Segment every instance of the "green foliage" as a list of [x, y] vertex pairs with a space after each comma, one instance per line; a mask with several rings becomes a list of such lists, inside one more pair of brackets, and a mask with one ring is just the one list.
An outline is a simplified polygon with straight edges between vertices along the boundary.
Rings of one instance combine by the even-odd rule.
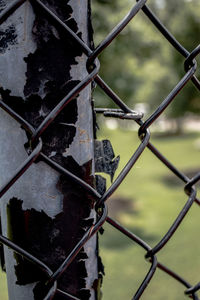
[[[168, 21], [170, 24], [170, 28], [176, 37], [179, 42], [183, 44], [186, 49], [191, 52], [199, 43], [200, 29], [200, 17], [199, 19], [200, 11], [200, 3], [195, 1], [186, 2], [180, 0], [176, 2], [178, 2], [179, 6], [178, 11], [174, 4], [174, 9], [175, 13], [170, 17], [169, 15]], [[191, 83], [186, 86], [181, 94], [177, 96], [176, 101], [172, 104], [171, 109], [171, 115], [175, 117], [180, 116], [184, 113], [189, 111], [193, 113], [200, 113], [200, 95], [197, 89]], [[183, 66], [183, 58], [177, 52], [173, 51], [171, 63], [174, 70], [177, 74], [177, 79], [182, 77], [184, 73]], [[199, 72], [195, 73], [198, 77]]]
[[[130, 23], [110, 46], [100, 55], [101, 69], [100, 74], [116, 93], [129, 105], [133, 108], [135, 103], [142, 102], [148, 103], [151, 111], [159, 105], [184, 75], [184, 59], [165, 39], [148, 19], [141, 10]], [[200, 5], [199, 1], [193, 0], [152, 0], [147, 3], [153, 11], [186, 49], [191, 51], [197, 46], [200, 34]], [[93, 22], [96, 46], [126, 14], [135, 3], [129, 0], [119, 1], [97, 0], [93, 0]], [[171, 118], [182, 116], [187, 112], [200, 113], [199, 94], [193, 84], [188, 84], [166, 112]], [[97, 106], [101, 105], [114, 106], [105, 99], [105, 95], [97, 89], [95, 98]]]

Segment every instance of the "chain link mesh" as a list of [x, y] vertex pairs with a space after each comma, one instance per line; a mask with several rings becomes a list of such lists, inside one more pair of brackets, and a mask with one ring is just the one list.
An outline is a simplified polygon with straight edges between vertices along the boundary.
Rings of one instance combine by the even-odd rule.
[[[26, 160], [19, 168], [14, 175], [0, 190], [0, 198], [13, 185], [34, 162], [38, 156], [42, 156], [46, 163], [78, 183], [96, 199], [96, 209], [98, 216], [97, 222], [90, 227], [59, 268], [54, 272], [46, 265], [41, 261], [2, 235], [0, 235], [0, 243], [8, 246], [16, 252], [36, 265], [45, 272], [48, 278], [45, 287], [41, 284], [41, 288], [45, 288], [45, 294], [44, 299], [53, 299], [57, 292], [68, 299], [79, 299], [57, 288], [57, 281], [64, 271], [70, 264], [81, 249], [87, 242], [102, 226], [106, 221], [129, 238], [131, 240], [146, 251], [145, 257], [150, 263], [150, 268], [139, 288], [133, 297], [135, 300], [139, 299], [153, 277], [157, 267], [186, 287], [185, 288], [185, 295], [196, 300], [198, 299], [197, 292], [200, 288], [200, 284], [192, 285], [183, 278], [169, 269], [158, 261], [156, 255], [168, 242], [182, 222], [194, 202], [200, 206], [200, 201], [196, 196], [196, 190], [194, 186], [200, 179], [200, 173], [196, 174], [193, 178], [189, 178], [172, 164], [157, 149], [150, 141], [150, 133], [149, 128], [159, 117], [176, 97], [186, 84], [191, 80], [198, 90], [200, 90], [200, 83], [195, 75], [197, 67], [195, 59], [200, 52], [200, 46], [197, 46], [191, 53], [186, 50], [165, 27], [157, 17], [153, 13], [146, 4], [147, 0], [139, 0], [132, 8], [127, 15], [108, 35], [94, 50], [90, 49], [79, 37], [40, 0], [30, 0], [36, 5], [55, 22], [59, 23], [68, 34], [77, 44], [81, 48], [88, 58], [86, 67], [89, 74], [70, 91], [68, 95], [52, 110], [37, 129], [33, 128], [30, 124], [4, 103], [0, 99], [0, 107], [20, 123], [23, 128], [31, 135], [31, 144], [36, 145]], [[132, 155], [126, 165], [112, 184], [102, 196], [92, 187], [81, 179], [59, 165], [42, 153], [42, 140], [41, 135], [68, 103], [82, 90], [94, 80], [103, 91], [120, 109], [108, 109], [104, 108], [96, 109], [96, 113], [100, 113], [105, 116], [114, 117], [125, 119], [135, 122], [139, 125], [138, 135], [141, 142], [138, 148]], [[185, 75], [151, 115], [146, 121], [142, 120], [143, 115], [130, 109], [103, 80], [98, 74], [100, 67], [98, 57], [129, 23], [134, 17], [140, 10], [149, 18], [152, 23], [168, 41], [185, 59], [184, 67], [185, 69]], [[184, 206], [167, 232], [157, 244], [152, 248], [143, 240], [125, 228], [107, 215], [107, 208], [105, 203], [123, 181], [128, 173], [133, 167], [140, 156], [147, 147], [175, 176], [176, 176], [185, 183], [184, 191], [188, 195], [188, 199]], [[0, 24], [2, 24], [25, 0], [11, 2], [13, 3], [0, 13]]]

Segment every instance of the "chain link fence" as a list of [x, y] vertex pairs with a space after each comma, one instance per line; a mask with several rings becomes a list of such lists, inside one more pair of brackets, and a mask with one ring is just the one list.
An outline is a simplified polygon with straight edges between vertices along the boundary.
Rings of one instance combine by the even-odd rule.
[[[31, 152], [27, 159], [19, 168], [14, 175], [0, 190], [0, 197], [2, 197], [6, 192], [33, 163], [40, 155], [46, 163], [73, 180], [88, 192], [96, 201], [96, 211], [98, 215], [98, 219], [86, 232], [82, 238], [63, 262], [58, 269], [54, 272], [46, 265], [41, 261], [2, 235], [0, 235], [0, 242], [9, 247], [26, 259], [37, 265], [47, 276], [47, 280], [45, 284], [41, 282], [40, 288], [43, 290], [43, 299], [53, 299], [56, 293], [62, 294], [65, 299], [79, 299], [57, 288], [57, 281], [82, 248], [93, 235], [101, 228], [105, 221], [121, 232], [140, 247], [146, 251], [145, 258], [150, 262], [150, 268], [144, 279], [132, 299], [140, 299], [144, 291], [147, 287], [154, 275], [157, 267], [186, 287], [185, 288], [185, 294], [189, 297], [196, 300], [198, 299], [197, 292], [200, 288], [200, 284], [193, 285], [158, 261], [156, 255], [168, 242], [174, 234], [193, 204], [200, 205], [200, 201], [196, 196], [195, 184], [200, 178], [200, 173], [197, 173], [193, 178], [189, 178], [179, 170], [164, 157], [151, 142], [150, 127], [159, 117], [176, 97], [186, 84], [191, 80], [195, 87], [200, 91], [200, 83], [195, 75], [197, 64], [195, 60], [196, 56], [200, 53], [200, 46], [197, 47], [190, 53], [184, 48], [153, 13], [146, 4], [147, 0], [139, 0], [128, 13], [125, 17], [94, 50], [90, 49], [79, 37], [40, 0], [30, 0], [36, 5], [55, 22], [59, 23], [70, 37], [78, 44], [88, 58], [87, 65], [88, 75], [70, 91], [70, 92], [49, 114], [38, 128], [34, 128], [25, 120], [2, 101], [0, 101], [0, 107], [20, 123], [23, 128], [29, 133], [30, 138]], [[94, 80], [103, 91], [120, 109], [108, 109], [100, 108], [96, 109], [96, 113], [100, 113], [107, 117], [112, 117], [126, 119], [130, 122], [136, 122], [139, 126], [138, 135], [141, 142], [139, 146], [115, 180], [103, 195], [88, 184], [70, 172], [59, 165], [42, 153], [42, 134], [66, 105], [88, 85]], [[131, 21], [134, 21], [134, 16], [141, 10], [158, 30], [168, 41], [185, 59], [184, 67], [185, 69], [185, 75], [146, 121], [142, 121], [143, 115], [129, 108], [112, 90], [103, 80], [98, 74], [100, 67], [98, 57]], [[107, 209], [106, 202], [120, 185], [141, 155], [146, 148], [147, 148], [176, 176], [185, 183], [184, 192], [188, 195], [188, 199], [184, 206], [171, 226], [159, 242], [152, 248], [143, 240], [125, 228], [107, 215]], [[20, 0], [12, 2], [0, 15], [0, 25], [26, 0]]]

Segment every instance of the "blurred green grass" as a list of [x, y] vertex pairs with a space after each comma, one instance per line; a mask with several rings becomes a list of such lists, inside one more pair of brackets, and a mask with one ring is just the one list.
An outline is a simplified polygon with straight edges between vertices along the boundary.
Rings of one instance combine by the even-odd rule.
[[7, 292], [6, 276], [5, 273], [0, 272], [0, 299], [2, 300], [6, 300], [8, 299]]
[[[129, 212], [122, 208], [117, 217], [120, 222], [139, 236], [152, 246], [156, 244], [166, 232], [187, 200], [187, 197], [184, 192], [184, 183], [178, 182], [175, 176], [146, 148], [142, 155], [123, 183], [113, 196], [113, 202], [118, 199], [130, 199], [132, 209]], [[144, 278], [150, 266], [144, 259], [145, 251], [113, 228], [108, 224], [104, 225], [105, 232], [100, 238], [100, 252], [105, 268], [105, 274], [103, 285], [103, 300], [116, 299], [114, 300], [131, 299]], [[200, 223], [199, 219], [200, 209], [195, 203], [184, 220], [182, 224], [166, 247], [163, 248], [157, 256], [160, 261], [176, 272], [181, 275], [192, 284], [199, 282], [200, 256], [199, 227]], [[185, 172], [197, 171], [200, 166], [200, 150], [194, 145], [199, 136], [197, 133], [188, 133], [181, 136], [173, 136], [157, 137], [153, 133], [151, 140], [156, 147], [177, 167], [181, 170]], [[148, 300], [167, 299], [174, 300], [183, 300], [185, 287], [180, 284], [162, 272], [157, 270], [153, 279], [144, 293], [141, 299]], [[119, 129], [116, 131], [104, 129], [99, 139], [107, 138], [111, 140], [116, 155], [120, 154], [120, 164], [116, 175], [118, 174], [140, 142], [135, 132]], [[7, 300], [5, 280], [5, 275], [0, 274], [0, 292], [1, 300]], [[112, 209], [109, 214], [113, 214]]]
[[[118, 221], [147, 242], [153, 247], [162, 237], [166, 232], [188, 199], [184, 192], [184, 184], [179, 180], [146, 148], [142, 155], [123, 183], [113, 196], [113, 202], [118, 199], [129, 198], [132, 202], [132, 212], [127, 213], [126, 211], [118, 215]], [[126, 299], [131, 299], [139, 286], [142, 282], [150, 266], [144, 259], [145, 252], [138, 246], [113, 228], [109, 224], [105, 224], [105, 233], [100, 237], [100, 246], [102, 259], [104, 263], [106, 276], [105, 275], [103, 286], [103, 300], [113, 299], [117, 300]], [[199, 282], [200, 256], [200, 242], [198, 241], [200, 208], [194, 204], [182, 224], [168, 244], [163, 248], [157, 256], [160, 261], [176, 272], [181, 275], [192, 284]], [[182, 171], [188, 173], [196, 172], [200, 167], [200, 151], [195, 145], [199, 135], [196, 133], [187, 133], [180, 136], [159, 136], [152, 134], [151, 141], [158, 149], [171, 162]], [[141, 298], [145, 300], [155, 299], [153, 300], [161, 299], [180, 300], [184, 298], [184, 293], [185, 288], [180, 284], [158, 269], [155, 276]], [[124, 130], [110, 131], [105, 129], [103, 135], [98, 138], [107, 138], [111, 140], [116, 155], [120, 154], [121, 158], [119, 167], [117, 173], [120, 171], [139, 144], [137, 133]], [[112, 215], [112, 210], [108, 213]]]

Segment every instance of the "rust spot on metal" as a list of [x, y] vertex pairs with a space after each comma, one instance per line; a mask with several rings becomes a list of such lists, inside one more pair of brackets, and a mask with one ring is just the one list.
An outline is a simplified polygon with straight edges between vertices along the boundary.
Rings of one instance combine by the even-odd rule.
[[86, 134], [88, 137], [88, 134], [86, 130], [78, 128], [80, 136], [81, 135]]

